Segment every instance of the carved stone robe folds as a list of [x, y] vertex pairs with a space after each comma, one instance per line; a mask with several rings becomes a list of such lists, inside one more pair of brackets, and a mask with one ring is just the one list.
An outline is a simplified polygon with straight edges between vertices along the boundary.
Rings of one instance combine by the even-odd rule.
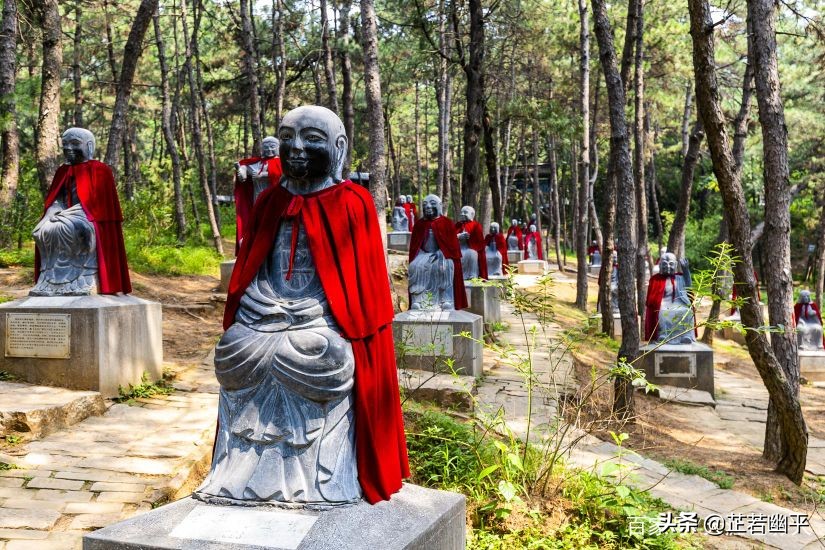
[[411, 239], [409, 253], [409, 261], [411, 265], [415, 259], [422, 251], [422, 246], [427, 238], [428, 230], [432, 229], [438, 248], [446, 260], [452, 260], [454, 265], [453, 274], [453, 288], [454, 310], [466, 309], [468, 306], [461, 265], [461, 251], [452, 221], [445, 216], [441, 215], [432, 220], [425, 218], [420, 219], [413, 229]]
[[[130, 293], [132, 289], [129, 275], [122, 230], [123, 217], [111, 169], [105, 164], [95, 159], [75, 165], [64, 164], [58, 168], [44, 202], [44, 215], [58, 198], [64, 196], [68, 186], [74, 180], [78, 199], [88, 221], [94, 225], [98, 270], [98, 293], [103, 294]], [[35, 255], [35, 282], [40, 276], [40, 253], [36, 248]]]
[[[292, 406], [288, 395], [294, 388], [319, 403], [313, 395], [315, 385], [328, 394], [339, 392], [352, 401], [358, 481], [364, 498], [371, 503], [386, 500], [401, 488], [402, 480], [409, 472], [392, 334], [393, 309], [382, 242], [373, 200], [367, 190], [348, 181], [315, 193], [295, 196], [279, 185], [266, 189], [256, 201], [229, 286], [223, 325], [227, 332], [255, 326], [257, 315], [270, 315], [270, 325], [288, 324], [315, 327], [312, 331], [282, 330], [275, 341], [263, 334], [261, 342], [248, 343], [256, 348], [251, 354], [271, 354], [272, 364], [277, 364], [273, 387], [267, 389], [273, 401], [281, 399], [281, 416], [296, 413], [310, 419], [299, 433], [286, 434], [300, 447], [299, 439], [323, 428], [312, 423], [312, 411]], [[321, 291], [284, 302], [284, 311], [256, 312], [255, 302], [270, 293], [265, 277], [276, 254], [288, 258], [288, 278], [308, 263], [314, 266]], [[264, 440], [283, 436], [277, 425], [265, 425], [270, 419], [252, 418], [248, 431], [254, 438], [256, 429], [261, 429]], [[318, 339], [318, 361], [306, 363], [306, 357], [289, 357], [297, 335], [304, 350], [313, 350], [312, 339]], [[214, 462], [220, 459], [223, 441], [235, 435], [228, 432], [244, 426], [219, 426]], [[257, 481], [254, 477], [287, 476], [285, 471], [261, 471], [249, 479], [259, 486], [267, 486], [266, 480]], [[345, 371], [354, 364], [354, 388], [334, 386], [338, 383], [347, 384]], [[319, 479], [330, 477], [329, 464], [318, 463]], [[334, 366], [325, 364], [326, 354], [343, 358]], [[326, 423], [337, 422], [337, 410], [329, 410]], [[284, 456], [282, 461], [286, 470], [297, 457]], [[262, 392], [256, 384], [242, 391]], [[258, 367], [237, 366], [249, 369], [251, 378]], [[244, 412], [234, 418], [243, 423]]]

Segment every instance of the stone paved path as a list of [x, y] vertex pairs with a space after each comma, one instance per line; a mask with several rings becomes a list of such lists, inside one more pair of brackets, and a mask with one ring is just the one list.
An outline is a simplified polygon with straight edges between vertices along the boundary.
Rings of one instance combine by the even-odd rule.
[[0, 550], [71, 550], [81, 548], [83, 533], [145, 511], [176, 496], [209, 457], [215, 429], [218, 388], [210, 358], [204, 364], [182, 372], [174, 385], [179, 390], [166, 397], [140, 399], [133, 405], [115, 404], [102, 416], [89, 418], [73, 426], [24, 445], [11, 456], [2, 456], [3, 461], [17, 464], [21, 469], [0, 471]]

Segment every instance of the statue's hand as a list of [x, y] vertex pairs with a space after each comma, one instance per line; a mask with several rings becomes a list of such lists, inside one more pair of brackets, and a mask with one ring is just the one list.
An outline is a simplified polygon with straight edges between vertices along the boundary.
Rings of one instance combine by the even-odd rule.
[[247, 167], [245, 166], [240, 165], [240, 163], [235, 163], [235, 167], [236, 177], [239, 179], [243, 180], [247, 178]]
[[689, 271], [689, 262], [687, 258], [682, 258], [679, 263], [680, 263], [680, 268], [683, 273]]
[[469, 240], [469, 233], [465, 231], [463, 231], [457, 235], [460, 240]]

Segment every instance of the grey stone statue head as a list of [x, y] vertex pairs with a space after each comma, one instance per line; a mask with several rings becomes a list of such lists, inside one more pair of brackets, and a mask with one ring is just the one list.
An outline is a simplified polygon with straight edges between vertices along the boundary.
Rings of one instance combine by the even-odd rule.
[[536, 225], [532, 224], [529, 227], [529, 231], [532, 233], [536, 231]]
[[406, 195], [406, 203], [412, 204], [413, 203], [413, 199], [411, 195]]
[[518, 221], [517, 219], [512, 219], [511, 222], [511, 226], [517, 226], [519, 222]]
[[659, 267], [660, 273], [666, 275], [674, 275], [677, 271], [677, 260], [676, 255], [670, 252], [665, 252], [661, 257]]
[[500, 230], [500, 225], [496, 222], [492, 222], [490, 226], [490, 233], [494, 235], [498, 234]]
[[403, 205], [407, 203], [407, 200], [405, 196], [404, 195], [400, 195], [398, 199], [398, 204]]
[[331, 178], [336, 182], [341, 182], [347, 151], [348, 141], [343, 123], [334, 112], [324, 107], [311, 105], [295, 108], [285, 115], [278, 130], [278, 137], [280, 141], [280, 154], [284, 175], [289, 179], [310, 184], [316, 184]]
[[423, 216], [427, 219], [434, 219], [441, 215], [442, 215], [442, 202], [440, 197], [430, 194], [423, 199], [422, 210]]
[[89, 130], [83, 128], [73, 127], [66, 130], [62, 135], [61, 141], [64, 157], [68, 164], [79, 164], [88, 161], [93, 158], [96, 143], [94, 136]]
[[809, 304], [812, 302], [810, 290], [801, 290], [799, 296], [798, 303], [805, 304]]
[[475, 216], [475, 211], [473, 207], [465, 205], [461, 208], [460, 215], [460, 220], [465, 222], [474, 220]]
[[266, 159], [272, 158], [278, 156], [279, 152], [280, 145], [280, 141], [276, 137], [272, 136], [268, 136], [263, 139], [261, 146], [261, 156]]

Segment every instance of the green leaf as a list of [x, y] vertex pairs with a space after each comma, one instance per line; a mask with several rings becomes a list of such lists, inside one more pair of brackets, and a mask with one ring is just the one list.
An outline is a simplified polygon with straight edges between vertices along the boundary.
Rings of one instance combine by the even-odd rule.
[[477, 477], [477, 481], [481, 481], [500, 468], [500, 465], [494, 464], [482, 470]]

